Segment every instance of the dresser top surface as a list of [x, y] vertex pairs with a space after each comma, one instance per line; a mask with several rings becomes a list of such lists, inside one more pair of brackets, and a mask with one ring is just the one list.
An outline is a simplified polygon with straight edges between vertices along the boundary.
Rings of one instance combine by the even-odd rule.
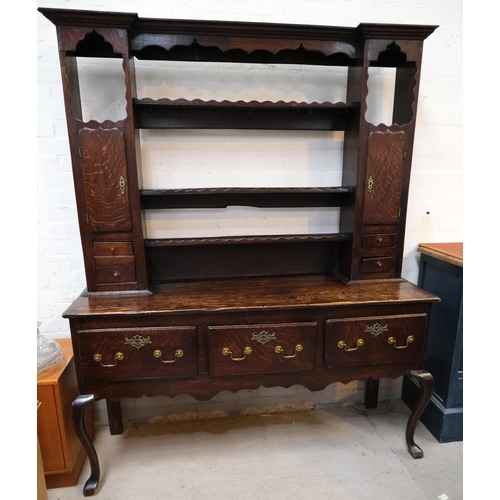
[[260, 310], [287, 309], [315, 307], [371, 305], [398, 303], [431, 302], [440, 301], [437, 297], [404, 280], [373, 282], [346, 284], [332, 276], [291, 276], [275, 278], [252, 278], [210, 281], [165, 283], [156, 293], [149, 294], [89, 295], [81, 294], [63, 314], [65, 318], [88, 316], [119, 316], [123, 314], [151, 315], [158, 314]]

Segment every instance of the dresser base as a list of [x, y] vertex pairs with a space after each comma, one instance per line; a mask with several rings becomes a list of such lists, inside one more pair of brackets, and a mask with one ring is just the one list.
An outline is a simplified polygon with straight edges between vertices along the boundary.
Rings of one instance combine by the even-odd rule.
[[[99, 484], [100, 476], [100, 468], [97, 453], [85, 425], [85, 410], [88, 404], [98, 399], [96, 395], [92, 394], [90, 395], [78, 395], [73, 402], [73, 416], [75, 428], [78, 436], [88, 456], [91, 470], [91, 473], [84, 486], [83, 491], [83, 496], [93, 496]], [[415, 429], [418, 422], [431, 397], [434, 384], [434, 380], [431, 374], [427, 370], [412, 370], [407, 374], [419, 383], [420, 389], [418, 399], [407, 422], [405, 437], [407, 448], [411, 456], [415, 459], [423, 458], [424, 454], [422, 449], [415, 443], [414, 438]], [[113, 405], [107, 407], [114, 411], [113, 418], [117, 417], [116, 411], [120, 403], [114, 400]], [[121, 432], [114, 432], [116, 435], [124, 431], [121, 426]]]

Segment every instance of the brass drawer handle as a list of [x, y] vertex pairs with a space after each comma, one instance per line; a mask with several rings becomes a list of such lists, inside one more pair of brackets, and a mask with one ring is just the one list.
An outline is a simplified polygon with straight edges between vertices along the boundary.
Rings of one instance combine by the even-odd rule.
[[246, 355], [248, 355], [252, 353], [252, 351], [251, 347], [248, 347], [248, 346], [244, 348], [244, 353], [243, 357], [238, 358], [234, 358], [233, 355], [233, 353], [227, 347], [222, 349], [222, 354], [226, 356], [229, 355], [230, 355], [232, 360], [235, 361], [241, 361], [245, 359]]
[[338, 342], [338, 347], [345, 350], [347, 352], [354, 351], [358, 349], [360, 347], [364, 345], [364, 340], [362, 339], [358, 339], [356, 342], [356, 347], [352, 348], [347, 348], [347, 346], [345, 342], [341, 340], [341, 341]]
[[112, 367], [116, 366], [118, 361], [120, 361], [124, 359], [124, 357], [123, 353], [119, 352], [118, 351], [115, 355], [115, 363], [113, 364], [103, 364], [102, 362], [102, 358], [101, 354], [96, 353], [95, 355], [94, 353], [93, 359], [94, 361], [99, 363], [104, 367]]
[[396, 339], [393, 337], [389, 337], [388, 339], [388, 343], [393, 345], [396, 349], [404, 349], [408, 347], [408, 345], [414, 341], [414, 337], [411, 335], [409, 335], [406, 340], [406, 345], [397, 346], [396, 343]]
[[120, 273], [118, 272], [114, 272], [113, 275], [113, 277], [118, 278], [120, 275]]
[[274, 349], [277, 354], [281, 354], [283, 358], [288, 359], [296, 357], [296, 356], [299, 352], [303, 351], [303, 347], [301, 344], [297, 344], [295, 347], [295, 354], [291, 355], [285, 355], [283, 354], [284, 350], [283, 350], [282, 346], [278, 346]]
[[173, 360], [165, 360], [161, 359], [162, 355], [162, 351], [160, 350], [155, 350], [152, 355], [156, 358], [160, 359], [160, 360], [163, 363], [167, 364], [174, 363], [177, 359], [178, 358], [182, 357], [184, 354], [183, 350], [179, 349], [175, 351], [174, 358]]

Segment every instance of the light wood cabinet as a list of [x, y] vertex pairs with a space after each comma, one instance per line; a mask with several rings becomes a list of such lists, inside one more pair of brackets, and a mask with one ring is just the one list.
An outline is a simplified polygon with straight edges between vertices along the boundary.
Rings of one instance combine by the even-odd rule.
[[[63, 487], [76, 485], [86, 457], [85, 452], [73, 429], [71, 404], [78, 392], [71, 339], [57, 339], [63, 353], [63, 359], [37, 376], [37, 397], [39, 404], [37, 412], [37, 433], [47, 488]], [[90, 408], [86, 415], [90, 436], [94, 436], [93, 412]]]

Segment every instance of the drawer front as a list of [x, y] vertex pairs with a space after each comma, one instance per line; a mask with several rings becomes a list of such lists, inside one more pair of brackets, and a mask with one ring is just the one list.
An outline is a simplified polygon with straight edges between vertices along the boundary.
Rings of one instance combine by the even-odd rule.
[[376, 234], [367, 234], [363, 235], [362, 240], [362, 248], [380, 248], [395, 247], [396, 243], [396, 233], [378, 233]]
[[325, 334], [325, 354], [324, 359], [325, 365], [331, 368], [341, 366], [362, 365], [404, 362], [421, 360], [424, 355], [425, 338], [427, 330], [427, 314], [417, 314], [415, 315], [402, 315], [375, 317], [339, 319], [331, 319], [326, 321]]
[[144, 328], [131, 329], [127, 328], [83, 330], [78, 331], [78, 338], [81, 354], [81, 365], [86, 379], [95, 381], [148, 379], [146, 378], [183, 377], [196, 376], [197, 372], [196, 341], [196, 327], [177, 327], [168, 327]]
[[393, 272], [395, 267], [395, 258], [391, 256], [389, 257], [367, 258], [362, 259], [361, 264], [361, 272], [366, 274], [377, 273], [384, 273]]
[[[93, 243], [94, 265], [96, 268], [105, 267], [117, 267], [128, 266], [133, 267], [135, 264], [135, 257], [133, 253], [133, 246], [131, 241], [98, 241]], [[116, 282], [115, 280], [110, 282]]]
[[128, 256], [133, 255], [133, 246], [131, 241], [99, 241], [93, 243], [93, 250], [94, 256], [104, 257], [119, 256]]
[[96, 267], [96, 279], [97, 283], [113, 283], [136, 282], [136, 277], [135, 266], [115, 266], [111, 267]]
[[295, 323], [240, 325], [208, 326], [209, 371], [211, 375], [230, 375], [303, 371], [314, 370], [315, 362], [317, 327], [316, 321], [306, 323]]

